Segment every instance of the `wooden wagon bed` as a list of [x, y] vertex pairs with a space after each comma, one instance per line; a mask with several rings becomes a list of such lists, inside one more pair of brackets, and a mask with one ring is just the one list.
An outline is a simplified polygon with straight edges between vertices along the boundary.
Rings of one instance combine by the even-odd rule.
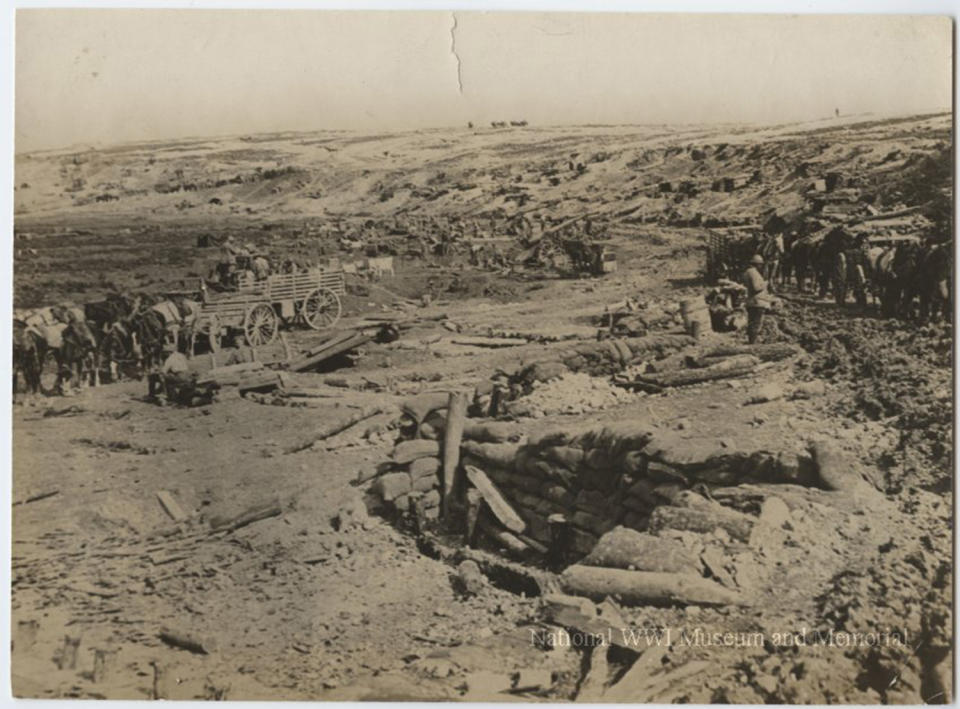
[[247, 345], [256, 346], [268, 344], [276, 338], [280, 325], [298, 322], [316, 330], [332, 327], [339, 319], [342, 312], [340, 297], [346, 293], [342, 269], [317, 269], [297, 273], [272, 275], [259, 281], [248, 275], [242, 277], [236, 291], [218, 294], [204, 294], [196, 332], [207, 337], [212, 350], [219, 349], [220, 337], [242, 331]]

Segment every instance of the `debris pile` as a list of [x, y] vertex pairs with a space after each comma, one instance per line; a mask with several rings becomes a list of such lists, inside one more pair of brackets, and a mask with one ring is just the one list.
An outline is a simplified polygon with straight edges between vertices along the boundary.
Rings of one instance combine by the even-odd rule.
[[517, 400], [505, 404], [504, 409], [506, 413], [514, 417], [524, 417], [539, 418], [553, 414], [577, 414], [616, 406], [632, 399], [634, 395], [619, 387], [613, 385], [604, 379], [592, 377], [585, 373], [574, 373], [570, 372], [545, 382], [533, 381], [531, 393]]

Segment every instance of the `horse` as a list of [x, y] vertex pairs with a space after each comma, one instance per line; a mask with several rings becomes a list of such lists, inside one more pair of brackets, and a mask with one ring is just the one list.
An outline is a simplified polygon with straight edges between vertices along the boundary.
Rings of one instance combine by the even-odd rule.
[[785, 253], [784, 240], [782, 234], [775, 234], [770, 236], [759, 245], [758, 252], [764, 259], [764, 271], [763, 276], [772, 289], [776, 282], [777, 277], [781, 275], [781, 263]]
[[837, 253], [833, 280], [835, 298], [838, 305], [844, 305], [848, 288], [852, 285], [857, 303], [862, 307], [867, 307], [869, 294], [874, 291], [874, 298], [876, 302], [876, 294], [874, 290], [876, 267], [884, 249], [877, 247], [869, 248], [865, 243], [857, 248], [841, 250]]
[[914, 317], [913, 301], [920, 291], [916, 276], [924, 256], [923, 247], [916, 243], [908, 243], [897, 247], [891, 265], [892, 276], [890, 284], [890, 291], [888, 297], [892, 299], [890, 314], [896, 316], [910, 318]]
[[67, 324], [63, 324], [55, 330], [48, 330], [47, 346], [54, 356], [57, 368], [57, 375], [55, 389], [62, 394], [64, 381], [75, 381], [78, 388], [82, 388], [87, 384], [95, 386], [99, 384], [99, 340], [92, 329], [83, 321], [75, 320]]
[[128, 317], [139, 309], [141, 299], [137, 296], [131, 298], [118, 294], [112, 293], [107, 295], [104, 300], [88, 303], [83, 306], [84, 320], [103, 336], [113, 324]]
[[129, 318], [114, 323], [107, 329], [100, 340], [99, 353], [101, 363], [107, 363], [112, 381], [119, 381], [121, 377], [120, 365], [127, 365], [133, 363], [138, 366], [142, 366], [142, 349], [139, 344], [139, 339]]
[[40, 334], [20, 320], [14, 320], [13, 339], [12, 372], [13, 383], [12, 396], [16, 395], [18, 380], [18, 374], [22, 372], [27, 389], [27, 393], [41, 394], [41, 379], [42, 365], [46, 355], [46, 342]]
[[816, 252], [822, 239], [822, 235], [808, 235], [795, 240], [789, 250], [789, 260], [792, 264], [797, 283], [798, 289], [801, 293], [805, 290], [808, 277], [815, 276], [815, 258]]
[[181, 336], [186, 334], [200, 315], [200, 302], [186, 298], [173, 298], [168, 300], [163, 300], [150, 307], [150, 310], [158, 315], [171, 342], [175, 346], [180, 344]]
[[919, 317], [921, 321], [940, 316], [949, 319], [951, 314], [950, 295], [950, 279], [952, 272], [952, 265], [951, 260], [952, 250], [949, 246], [942, 244], [932, 244], [926, 248], [919, 262], [916, 274], [916, 281], [919, 298]]
[[813, 256], [813, 266], [818, 285], [818, 294], [820, 298], [824, 298], [832, 287], [836, 298], [840, 302], [842, 288], [845, 283], [845, 278], [841, 278], [837, 269], [840, 254], [854, 248], [856, 244], [854, 237], [841, 226], [837, 226], [824, 235], [815, 250]]
[[129, 343], [125, 349], [134, 357], [141, 372], [158, 364], [162, 361], [162, 352], [167, 339], [167, 329], [163, 317], [152, 308], [148, 308], [132, 316], [128, 322], [125, 342]]

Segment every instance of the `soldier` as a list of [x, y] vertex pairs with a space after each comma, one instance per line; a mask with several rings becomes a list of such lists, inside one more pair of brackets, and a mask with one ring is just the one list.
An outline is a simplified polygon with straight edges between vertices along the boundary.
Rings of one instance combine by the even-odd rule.
[[764, 263], [762, 255], [756, 254], [751, 258], [749, 266], [743, 274], [743, 281], [747, 291], [746, 307], [748, 316], [747, 328], [748, 340], [750, 344], [755, 344], [757, 340], [763, 324], [764, 314], [769, 305], [769, 300], [767, 292], [767, 284], [760, 271]]
[[187, 358], [171, 344], [165, 344], [163, 350], [165, 360], [158, 370], [148, 374], [148, 396], [152, 398], [162, 393], [167, 402], [177, 399], [179, 387], [193, 383]]

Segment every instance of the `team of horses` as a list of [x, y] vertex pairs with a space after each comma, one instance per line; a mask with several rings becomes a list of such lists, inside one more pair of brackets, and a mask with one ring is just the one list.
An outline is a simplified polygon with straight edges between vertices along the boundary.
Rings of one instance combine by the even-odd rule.
[[55, 306], [28, 312], [15, 313], [13, 336], [13, 392], [17, 392], [18, 380], [21, 373], [28, 393], [41, 394], [44, 370], [52, 365], [57, 373], [52, 390], [63, 393], [65, 384], [77, 386], [98, 385], [104, 375], [115, 381], [126, 375], [141, 377], [146, 370], [162, 361], [164, 346], [182, 347], [192, 341], [192, 330], [200, 310], [199, 302], [182, 297], [164, 298], [147, 294], [128, 295], [112, 293], [102, 300], [78, 306]]
[[830, 229], [792, 239], [780, 234], [758, 238], [755, 249], [764, 257], [767, 280], [775, 286], [787, 284], [792, 277], [801, 293], [812, 289], [822, 298], [832, 294], [837, 304], [844, 305], [851, 292], [860, 306], [867, 306], [871, 298], [884, 315], [924, 321], [931, 318], [951, 316], [951, 301], [952, 251], [951, 244], [910, 239], [891, 240], [886, 246], [871, 245], [868, 239], [838, 226]]

